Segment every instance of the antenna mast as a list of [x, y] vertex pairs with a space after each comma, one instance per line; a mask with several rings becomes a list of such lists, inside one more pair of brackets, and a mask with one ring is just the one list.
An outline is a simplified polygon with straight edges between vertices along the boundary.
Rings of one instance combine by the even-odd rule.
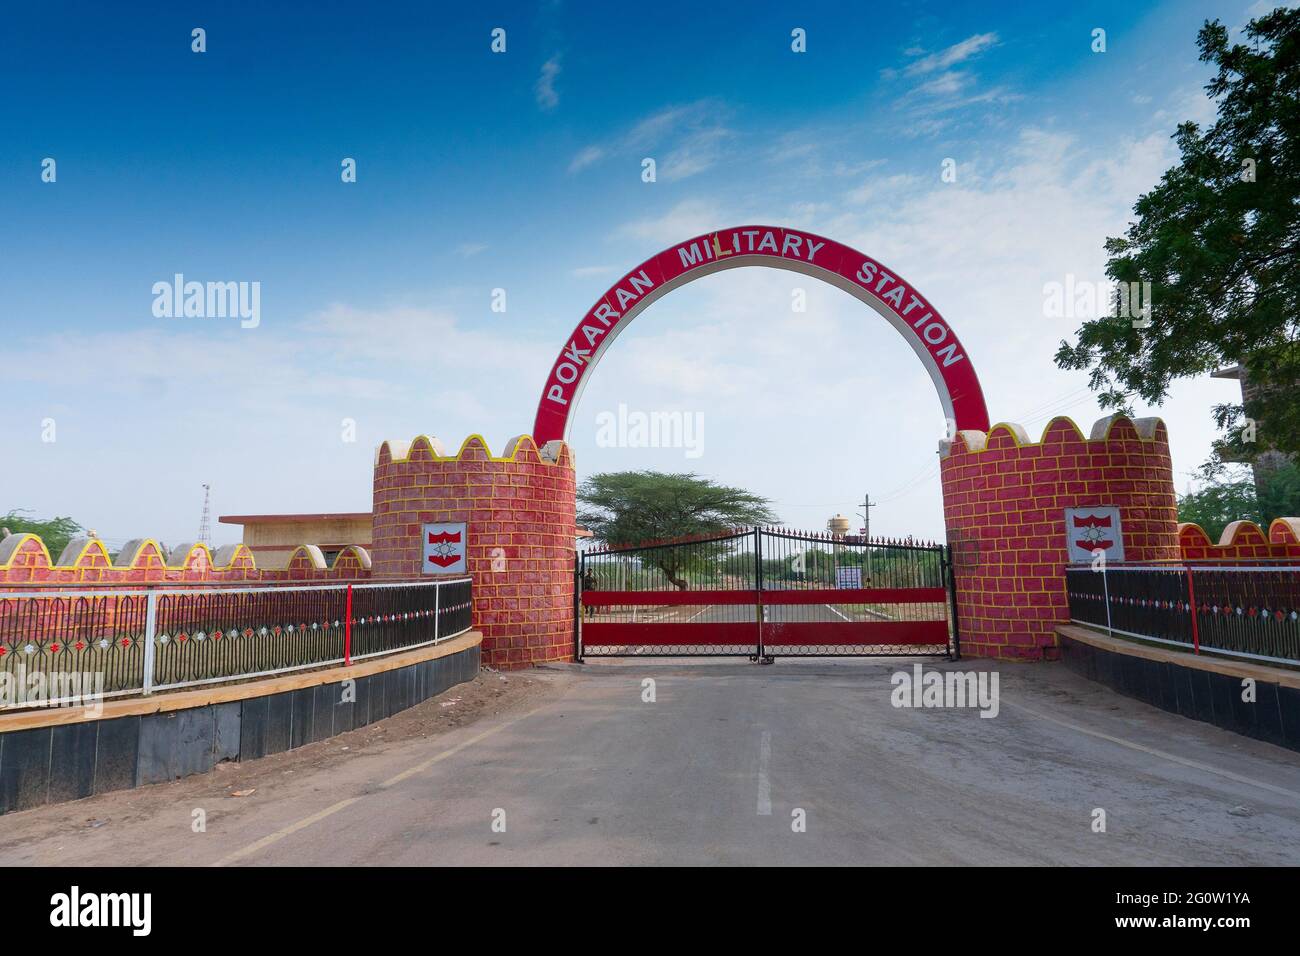
[[202, 512], [198, 536], [199, 542], [210, 546], [210, 484], [205, 483], [201, 486], [204, 490], [204, 496]]

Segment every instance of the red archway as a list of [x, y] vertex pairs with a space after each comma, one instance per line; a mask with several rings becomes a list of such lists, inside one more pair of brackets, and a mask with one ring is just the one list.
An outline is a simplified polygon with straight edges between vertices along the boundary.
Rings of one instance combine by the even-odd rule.
[[759, 266], [792, 270], [823, 280], [862, 300], [898, 329], [917, 354], [933, 380], [946, 416], [956, 430], [989, 431], [989, 420], [980, 384], [969, 357], [948, 322], [908, 283], [875, 260], [841, 244], [803, 231], [767, 226], [742, 226], [697, 236], [655, 255], [632, 270], [606, 292], [580, 321], [551, 369], [540, 399], [532, 435], [538, 444], [567, 437], [571, 410], [576, 405], [592, 369], [618, 334], [648, 305], [671, 290], [706, 275], [733, 268]]

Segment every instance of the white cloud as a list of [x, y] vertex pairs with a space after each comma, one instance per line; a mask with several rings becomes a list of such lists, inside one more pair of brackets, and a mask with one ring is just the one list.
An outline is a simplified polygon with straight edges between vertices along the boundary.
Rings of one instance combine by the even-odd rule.
[[535, 92], [537, 104], [543, 111], [551, 111], [559, 105], [559, 95], [555, 87], [555, 82], [561, 72], [560, 58], [558, 54], [546, 61], [542, 66], [540, 75], [535, 85]]
[[1217, 114], [1216, 102], [1210, 98], [1200, 86], [1180, 90], [1169, 98], [1169, 105], [1155, 112], [1152, 116], [1152, 122], [1159, 124], [1174, 125], [1187, 121], [1195, 122], [1204, 127], [1214, 122]]
[[926, 74], [947, 68], [971, 58], [997, 43], [998, 35], [995, 31], [974, 35], [941, 51], [926, 56], [908, 65], [904, 71], [906, 75], [913, 76]]
[[629, 130], [613, 137], [609, 143], [589, 145], [579, 152], [569, 163], [569, 173], [578, 172], [611, 155], [620, 154], [639, 160], [648, 156], [656, 160], [658, 178], [668, 181], [681, 180], [698, 174], [716, 165], [724, 154], [726, 143], [735, 135], [722, 121], [725, 110], [716, 100], [706, 99], [687, 104], [666, 107], [638, 121]]
[[769, 152], [769, 160], [776, 163], [807, 162], [816, 158], [820, 151], [819, 143], [816, 139], [802, 131], [782, 135], [775, 146]]
[[659, 144], [663, 137], [673, 132], [678, 125], [692, 118], [699, 110], [703, 103], [686, 106], [673, 106], [658, 111], [639, 121], [626, 136], [626, 142], [629, 147], [636, 149], [648, 148]]
[[645, 218], [627, 223], [617, 229], [614, 236], [644, 241], [663, 247], [689, 237], [731, 224], [723, 217], [721, 205], [711, 199], [694, 199], [679, 202], [661, 216]]
[[[997, 86], [984, 90], [979, 89], [979, 77], [970, 69], [951, 69], [997, 44], [999, 38], [995, 32], [973, 35], [958, 43], [914, 61], [902, 71], [902, 75], [916, 81], [914, 86], [898, 97], [896, 107], [908, 117], [902, 132], [910, 138], [929, 137], [951, 132], [954, 127], [982, 122], [989, 117], [990, 109], [971, 110], [975, 107], [998, 107], [1018, 100], [1022, 97], [1006, 86]], [[901, 75], [897, 70], [882, 71], [882, 78], [889, 81]]]
[[321, 351], [347, 357], [350, 362], [373, 362], [378, 370], [395, 365], [443, 366], [452, 355], [458, 368], [507, 372], [525, 366], [545, 367], [553, 357], [549, 346], [542, 347], [521, 339], [506, 314], [487, 313], [479, 320], [462, 318], [446, 310], [403, 306], [369, 310], [338, 303], [301, 321], [293, 334], [311, 339]]
[[[132, 328], [75, 335], [39, 331], [6, 344], [6, 381], [31, 383], [0, 424], [18, 479], [5, 489], [8, 502], [46, 514], [70, 514], [113, 540], [151, 534], [172, 543], [194, 534], [203, 481], [213, 484], [214, 513], [357, 511], [369, 509], [372, 449], [382, 440], [430, 432], [456, 443], [472, 431], [489, 434], [494, 451], [524, 428], [558, 341], [538, 342], [522, 335], [513, 313], [473, 320], [437, 308], [334, 306], [292, 323], [267, 313], [256, 330], [220, 319], [167, 319]], [[93, 401], [56, 401], [67, 389], [69, 368], [96, 381]], [[56, 418], [58, 442], [42, 443], [38, 426], [8, 434], [7, 422], [39, 422], [50, 415]], [[238, 540], [237, 528], [215, 526], [216, 543]], [[343, 442], [341, 422], [356, 421], [357, 442]], [[91, 467], [96, 480], [83, 480]]]
[[463, 257], [468, 258], [475, 256], [488, 249], [488, 244], [476, 242], [467, 242], [461, 244], [456, 247], [456, 252]]
[[882, 165], [887, 161], [882, 158], [859, 158], [859, 149], [853, 136], [854, 131], [843, 124], [809, 126], [783, 133], [766, 153], [766, 159], [771, 163], [785, 167], [784, 175], [792, 174], [806, 179], [858, 176]]
[[912, 174], [897, 174], [889, 176], [882, 176], [873, 178], [845, 194], [850, 203], [861, 204], [877, 198], [886, 196], [892, 199], [897, 199], [900, 193], [915, 186], [921, 182], [920, 178]]
[[969, 74], [957, 71], [947, 71], [920, 85], [917, 90], [922, 93], [933, 96], [942, 96], [956, 94], [966, 87], [970, 79]]
[[670, 181], [681, 180], [705, 171], [717, 163], [721, 157], [724, 144], [731, 134], [727, 129], [714, 127], [697, 130], [688, 135], [667, 155], [659, 166], [661, 178]]
[[1297, 2], [1279, 2], [1279, 0], [1257, 0], [1246, 11], [1247, 19], [1253, 19], [1263, 16], [1277, 8], [1291, 8], [1296, 6]]
[[[804, 277], [763, 269], [740, 269], [693, 283], [656, 304], [611, 350], [576, 411], [574, 441], [587, 469], [625, 467], [694, 468], [777, 497], [783, 520], [817, 528], [829, 513], [861, 500], [862, 483], [898, 494], [879, 517], [882, 530], [940, 535], [938, 472], [930, 467], [940, 426], [939, 406], [927, 376], [897, 333], [848, 296]], [[1072, 273], [1080, 280], [1104, 277], [1104, 238], [1122, 232], [1134, 202], [1176, 158], [1164, 126], [1096, 143], [1048, 128], [1028, 127], [961, 166], [956, 185], [899, 172], [871, 177], [853, 189], [854, 204], [795, 201], [796, 225], [838, 239], [880, 260], [913, 283], [951, 322], [979, 371], [992, 419], [1020, 421], [1036, 439], [1052, 414], [1071, 414], [1085, 430], [1101, 413], [1086, 386], [1086, 375], [1056, 370], [1052, 357], [1061, 338], [1072, 338], [1079, 321], [1045, 318], [1042, 286]], [[698, 463], [662, 451], [656, 459], [591, 447], [590, 417], [619, 400], [641, 408], [695, 409], [706, 415], [706, 456]], [[1138, 411], [1164, 417], [1170, 426], [1176, 470], [1180, 475], [1203, 461], [1214, 432], [1209, 406], [1234, 397], [1218, 380], [1178, 382], [1166, 407]], [[615, 234], [659, 247], [739, 221], [791, 221], [766, 215], [771, 209], [725, 206], [714, 197], [680, 201], [665, 214], [628, 223]], [[808, 312], [792, 313], [790, 295], [796, 285], [808, 294]]]
[[601, 160], [606, 154], [606, 150], [600, 146], [593, 145], [585, 148], [575, 155], [568, 168], [569, 173], [575, 173], [592, 165]]

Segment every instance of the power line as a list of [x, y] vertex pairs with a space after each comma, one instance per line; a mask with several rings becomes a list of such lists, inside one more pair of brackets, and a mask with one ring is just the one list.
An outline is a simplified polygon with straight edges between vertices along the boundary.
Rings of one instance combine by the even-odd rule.
[[[1090, 388], [1086, 386], [1059, 395], [1016, 416], [1012, 420], [1017, 424], [1026, 425], [1048, 418], [1056, 417], [1060, 412], [1083, 403], [1083, 396], [1092, 394]], [[935, 462], [918, 475], [877, 501], [876, 504], [884, 504], [910, 494], [939, 471], [939, 463]]]

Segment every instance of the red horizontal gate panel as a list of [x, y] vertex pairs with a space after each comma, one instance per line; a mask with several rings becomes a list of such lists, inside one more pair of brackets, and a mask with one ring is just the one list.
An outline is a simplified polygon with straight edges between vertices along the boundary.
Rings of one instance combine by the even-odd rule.
[[924, 621], [817, 622], [765, 622], [763, 628], [765, 647], [783, 646], [834, 645], [938, 645], [947, 643], [949, 635], [947, 620]]
[[585, 606], [634, 605], [645, 606], [720, 605], [755, 605], [757, 601], [757, 592], [753, 590], [708, 590], [674, 591], [583, 591], [582, 602]]
[[905, 588], [819, 589], [783, 590], [766, 590], [761, 591], [763, 604], [774, 605], [831, 604], [886, 604], [932, 602], [945, 602], [947, 593], [943, 587], [910, 587]]
[[583, 591], [581, 600], [585, 606], [612, 606], [754, 605], [758, 603], [760, 594], [763, 603], [772, 605], [837, 604], [881, 604], [945, 602], [948, 594], [943, 587], [916, 588], [805, 589], [777, 590], [744, 590], [602, 591]]
[[720, 645], [742, 645], [757, 646], [757, 622], [695, 623], [637, 623], [625, 622], [585, 623], [582, 627], [583, 646], [632, 645], [662, 645], [685, 646]]

